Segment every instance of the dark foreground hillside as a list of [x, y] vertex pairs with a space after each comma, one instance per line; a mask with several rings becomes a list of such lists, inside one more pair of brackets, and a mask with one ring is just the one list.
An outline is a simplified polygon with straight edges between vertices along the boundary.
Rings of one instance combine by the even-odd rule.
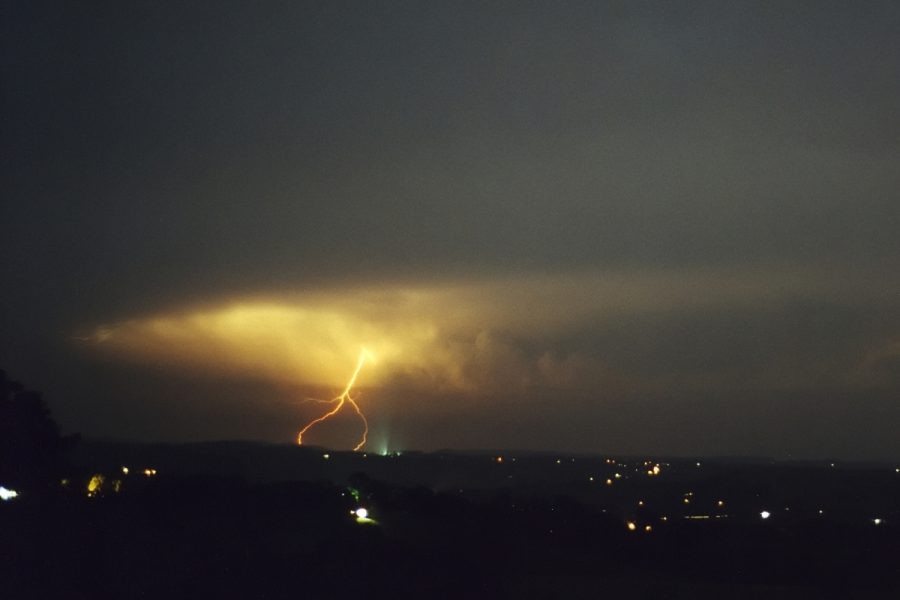
[[[840, 521], [801, 519], [766, 522], [652, 518], [639, 512], [636, 531], [626, 527], [620, 514], [558, 493], [554, 486], [494, 489], [473, 497], [424, 487], [381, 483], [363, 474], [352, 475], [344, 485], [326, 481], [255, 483], [224, 477], [170, 477], [164, 474], [122, 477], [116, 487], [108, 477], [88, 496], [72, 484], [42, 498], [20, 498], [0, 504], [0, 573], [4, 598], [498, 598], [897, 598], [900, 590], [900, 533], [890, 522], [873, 528]], [[366, 508], [368, 517], [360, 520], [355, 510]]]

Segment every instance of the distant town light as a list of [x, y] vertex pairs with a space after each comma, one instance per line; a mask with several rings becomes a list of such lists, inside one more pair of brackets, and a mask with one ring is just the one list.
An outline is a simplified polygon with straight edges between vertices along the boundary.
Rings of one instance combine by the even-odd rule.
[[768, 519], [771, 515], [770, 511], [764, 510], [760, 512], [760, 517], [765, 520], [766, 519]]
[[724, 502], [723, 500], [718, 500], [716, 504], [717, 504], [718, 507], [723, 507], [725, 503]]
[[605, 485], [611, 485], [613, 484], [613, 480], [608, 478], [605, 483], [607, 484]]
[[650, 532], [652, 531], [652, 526], [648, 524], [648, 525], [645, 526], [644, 531], [649, 533]]
[[358, 517], [363, 519], [368, 517], [369, 513], [367, 509], [362, 507], [360, 507], [354, 511], [354, 514]]
[[322, 458], [326, 460], [330, 459], [330, 454], [326, 453], [322, 455]]
[[696, 462], [696, 466], [699, 467], [701, 467], [701, 462], [697, 461], [699, 462]]
[[619, 479], [623, 476], [620, 473], [616, 472], [615, 474], [614, 472], [614, 477], [617, 479]]
[[126, 475], [130, 474], [129, 473], [129, 468], [126, 466], [122, 466], [121, 469], [122, 473]]
[[630, 531], [634, 531], [637, 529], [637, 525], [633, 522], [630, 521], [626, 523], [627, 529]]
[[7, 488], [3, 486], [0, 486], [0, 500], [4, 501], [8, 501], [18, 497], [19, 493], [15, 490]]
[[872, 519], [872, 521], [875, 525], [878, 525], [882, 524], [883, 520], [880, 518], [876, 518]]
[[94, 474], [88, 482], [86, 490], [88, 497], [92, 497], [96, 495], [102, 488], [105, 481], [105, 476], [101, 474]]

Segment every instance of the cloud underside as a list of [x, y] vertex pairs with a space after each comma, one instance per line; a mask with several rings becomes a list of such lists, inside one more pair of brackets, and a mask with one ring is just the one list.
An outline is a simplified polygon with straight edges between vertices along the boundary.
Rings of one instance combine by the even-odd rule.
[[342, 386], [363, 347], [374, 355], [359, 379], [360, 386], [480, 395], [502, 393], [527, 394], [538, 390], [593, 391], [603, 395], [676, 394], [699, 391], [884, 389], [897, 386], [896, 367], [900, 358], [900, 312], [893, 301], [897, 294], [884, 280], [805, 269], [707, 270], [624, 273], [577, 273], [418, 285], [378, 285], [246, 295], [98, 326], [81, 338], [95, 356], [203, 373], [210, 376], [235, 375], [291, 385]]

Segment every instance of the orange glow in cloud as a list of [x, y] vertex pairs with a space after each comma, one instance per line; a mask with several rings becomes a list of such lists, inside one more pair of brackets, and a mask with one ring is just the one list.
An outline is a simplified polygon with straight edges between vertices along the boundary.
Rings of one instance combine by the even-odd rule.
[[584, 389], [668, 385], [670, 381], [649, 382], [610, 371], [599, 350], [571, 350], [552, 341], [580, 335], [587, 326], [639, 313], [656, 313], [683, 309], [696, 310], [719, 306], [755, 306], [791, 294], [824, 292], [819, 279], [806, 279], [791, 271], [722, 272], [703, 270], [638, 274], [592, 273], [516, 277], [413, 286], [383, 284], [225, 298], [203, 306], [190, 306], [156, 315], [141, 315], [119, 322], [98, 324], [74, 338], [97, 358], [138, 363], [218, 377], [223, 375], [256, 378], [286, 386], [323, 386], [340, 389], [346, 384], [347, 366], [357, 360], [359, 347], [378, 357], [378, 365], [366, 360], [366, 385], [375, 388], [397, 386], [431, 393], [464, 392], [467, 397], [483, 393], [517, 393], [528, 388]]

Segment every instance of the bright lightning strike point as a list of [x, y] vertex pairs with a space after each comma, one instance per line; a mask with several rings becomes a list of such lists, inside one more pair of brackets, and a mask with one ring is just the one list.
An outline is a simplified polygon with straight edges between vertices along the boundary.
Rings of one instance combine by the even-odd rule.
[[305, 433], [314, 426], [327, 420], [337, 414], [343, 407], [345, 403], [349, 403], [363, 423], [364, 429], [360, 440], [353, 450], [358, 451], [366, 444], [368, 431], [368, 424], [367, 419], [350, 393], [366, 360], [374, 360], [373, 355], [363, 347], [360, 352], [356, 367], [351, 377], [342, 393], [336, 397], [324, 403], [335, 404], [334, 408], [323, 415], [309, 422], [298, 432], [297, 441], [298, 445], [302, 445], [302, 438]]

